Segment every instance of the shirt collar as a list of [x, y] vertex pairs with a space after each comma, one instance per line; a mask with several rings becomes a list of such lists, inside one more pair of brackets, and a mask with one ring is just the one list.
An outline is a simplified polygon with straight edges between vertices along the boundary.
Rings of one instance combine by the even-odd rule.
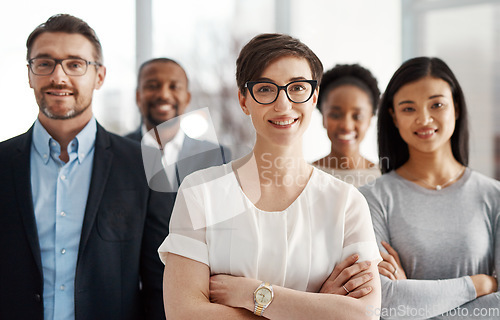
[[[77, 152], [78, 161], [81, 163], [94, 148], [97, 129], [96, 121], [93, 115], [91, 119], [88, 123], [77, 135], [68, 146], [69, 152]], [[50, 142], [56, 142], [59, 148], [59, 144], [49, 134], [37, 118], [34, 125], [33, 132], [33, 144], [36, 150], [41, 156], [45, 165], [49, 161], [50, 155]], [[71, 145], [75, 142], [75, 146]]]
[[[141, 131], [143, 139], [143, 143], [148, 146], [157, 147], [158, 149], [158, 143], [155, 138], [148, 134], [146, 134], [148, 131], [144, 123], [141, 126]], [[181, 148], [184, 141], [185, 136], [183, 131], [181, 127], [177, 132], [173, 139], [168, 142], [167, 144], [176, 148], [179, 149]]]
[[77, 146], [76, 150], [78, 157], [80, 163], [89, 155], [94, 148], [96, 139], [97, 125], [96, 120], [93, 115], [91, 119], [87, 124], [77, 135], [74, 140], [76, 140]]
[[39, 153], [43, 160], [44, 164], [48, 163], [50, 156], [50, 143], [52, 138], [45, 129], [42, 125], [37, 118], [34, 125], [33, 132], [33, 136], [32, 143], [35, 148], [35, 150]]

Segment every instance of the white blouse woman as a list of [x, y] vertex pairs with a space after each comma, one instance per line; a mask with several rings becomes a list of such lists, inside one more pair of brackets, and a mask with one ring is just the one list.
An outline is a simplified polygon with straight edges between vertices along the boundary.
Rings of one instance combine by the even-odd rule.
[[256, 132], [256, 140], [252, 153], [228, 164], [195, 172], [184, 180], [180, 188], [170, 224], [170, 233], [159, 249], [161, 259], [165, 263], [164, 290], [165, 311], [168, 319], [252, 319], [259, 315], [271, 319], [377, 319], [377, 311], [380, 307], [380, 286], [377, 265], [381, 258], [376, 244], [367, 203], [357, 189], [307, 164], [302, 155], [302, 136], [308, 125], [317, 100], [319, 79], [322, 73], [322, 64], [311, 50], [297, 39], [282, 34], [263, 34], [255, 37], [243, 48], [237, 62], [237, 82], [240, 90], [238, 95], [241, 108], [251, 119]]

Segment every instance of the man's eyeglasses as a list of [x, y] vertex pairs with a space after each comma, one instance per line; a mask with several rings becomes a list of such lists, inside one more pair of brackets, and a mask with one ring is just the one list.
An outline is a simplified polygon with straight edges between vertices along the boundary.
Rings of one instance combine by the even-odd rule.
[[305, 103], [311, 98], [317, 85], [317, 80], [297, 80], [289, 83], [284, 86], [279, 86], [271, 81], [249, 81], [245, 83], [245, 87], [249, 90], [250, 94], [257, 103], [267, 105], [276, 101], [281, 90], [285, 91], [288, 98], [291, 102], [298, 103]]
[[57, 64], [61, 65], [64, 72], [69, 76], [80, 76], [84, 75], [87, 71], [89, 65], [101, 66], [101, 64], [97, 62], [89, 61], [79, 58], [58, 59], [46, 58], [34, 58], [27, 61], [32, 72], [36, 75], [40, 75], [42, 76], [49, 75], [53, 73]]

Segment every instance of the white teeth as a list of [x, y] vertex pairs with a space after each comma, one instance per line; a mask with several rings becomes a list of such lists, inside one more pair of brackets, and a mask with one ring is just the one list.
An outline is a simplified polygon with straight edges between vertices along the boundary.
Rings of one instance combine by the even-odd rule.
[[273, 121], [271, 120], [272, 123], [277, 125], [281, 125], [283, 126], [291, 124], [296, 121], [294, 120], [296, 119], [289, 119], [291, 120], [283, 121]]
[[432, 130], [427, 130], [429, 131], [423, 131], [417, 132], [417, 135], [430, 135], [434, 133], [436, 131]]
[[71, 94], [69, 93], [57, 93], [51, 92], [50, 94], [58, 96], [68, 96]]
[[354, 140], [356, 137], [356, 133], [354, 132], [347, 134], [338, 134], [337, 137], [342, 140]]
[[158, 107], [161, 111], [169, 111], [173, 109], [171, 105], [162, 105]]

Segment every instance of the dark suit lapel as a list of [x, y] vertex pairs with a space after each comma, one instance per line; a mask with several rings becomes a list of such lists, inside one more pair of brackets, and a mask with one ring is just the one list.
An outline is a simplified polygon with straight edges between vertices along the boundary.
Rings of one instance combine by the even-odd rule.
[[13, 167], [15, 179], [14, 183], [18, 202], [28, 241], [34, 257], [37, 266], [41, 276], [42, 272], [41, 256], [37, 228], [34, 212], [31, 189], [30, 161], [31, 141], [32, 141], [33, 127], [23, 136], [24, 141], [22, 141], [16, 151], [17, 153], [13, 159]]
[[80, 243], [79, 248], [79, 256], [82, 254], [95, 221], [95, 217], [101, 201], [108, 178], [113, 158], [113, 154], [110, 149], [110, 142], [108, 134], [98, 123], [95, 146], [94, 160], [90, 185], [83, 223]]

